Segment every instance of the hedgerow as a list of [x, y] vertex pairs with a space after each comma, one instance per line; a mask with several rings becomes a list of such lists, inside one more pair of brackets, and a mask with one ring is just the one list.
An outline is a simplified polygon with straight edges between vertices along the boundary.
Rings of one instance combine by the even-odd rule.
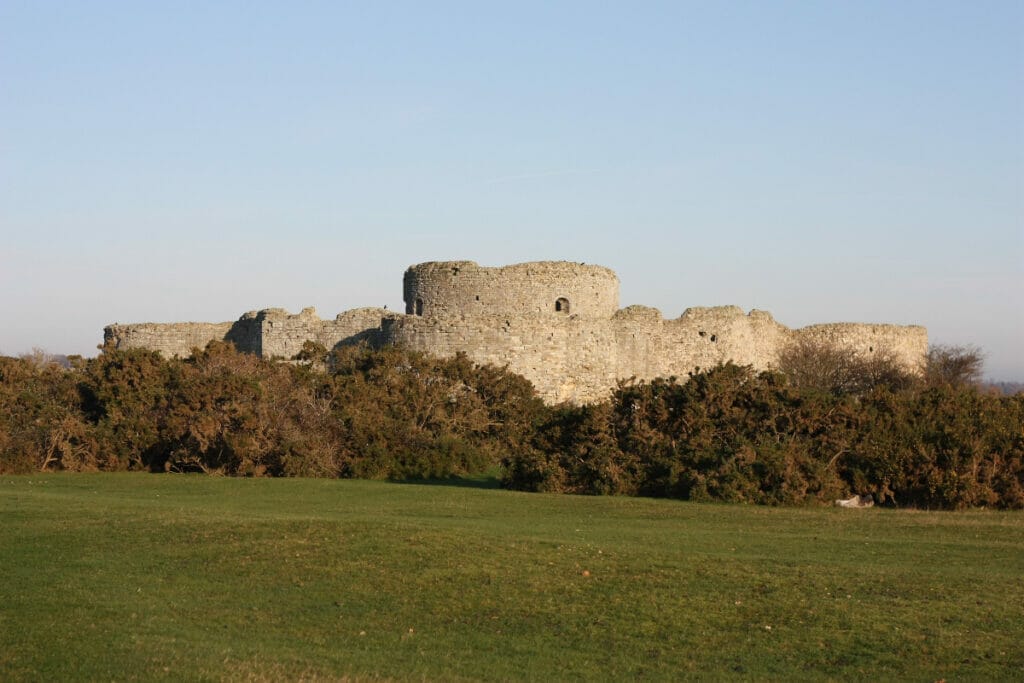
[[936, 381], [934, 372], [920, 382], [876, 361], [859, 376], [812, 373], [806, 363], [787, 374], [726, 364], [679, 379], [621, 383], [608, 401], [585, 406], [544, 406], [527, 380], [500, 368], [476, 365], [463, 356], [443, 360], [401, 349], [340, 348], [330, 353], [310, 343], [295, 362], [272, 361], [237, 352], [229, 344], [215, 343], [185, 359], [165, 359], [151, 351], [106, 349], [94, 359], [75, 359], [70, 369], [28, 358], [0, 358], [0, 472], [112, 470], [184, 471], [239, 476], [301, 476], [409, 479], [479, 474], [501, 464], [503, 485], [514, 489], [600, 495], [638, 495], [765, 504], [829, 504], [834, 498], [869, 494], [882, 504], [950, 509], [977, 506], [1024, 508], [1024, 396], [992, 396], [969, 382]]
[[523, 490], [622, 494], [766, 504], [828, 503], [841, 496], [871, 494], [879, 503], [943, 509], [973, 506], [1024, 507], [1024, 395], [1005, 397], [984, 394], [973, 386], [941, 386], [898, 389], [879, 384], [855, 395], [798, 388], [782, 374], [725, 364], [679, 382], [674, 378], [620, 385], [609, 404], [583, 407], [558, 406], [536, 431], [532, 450], [506, 459], [505, 485]]

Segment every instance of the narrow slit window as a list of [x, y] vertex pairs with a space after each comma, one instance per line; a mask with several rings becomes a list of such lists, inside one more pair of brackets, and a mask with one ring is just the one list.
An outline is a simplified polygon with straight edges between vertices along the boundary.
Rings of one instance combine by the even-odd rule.
[[418, 298], [415, 301], [415, 314], [419, 316], [423, 316], [423, 303], [422, 299]]

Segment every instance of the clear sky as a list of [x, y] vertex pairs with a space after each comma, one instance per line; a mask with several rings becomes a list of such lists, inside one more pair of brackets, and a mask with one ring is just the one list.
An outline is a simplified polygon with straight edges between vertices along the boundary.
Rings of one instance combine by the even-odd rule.
[[649, 2], [61, 2], [0, 0], [0, 353], [17, 354], [35, 347], [93, 356], [106, 323], [233, 320], [249, 309], [316, 306], [323, 317], [368, 304], [401, 310], [401, 274], [412, 262], [465, 259], [488, 265], [551, 259], [603, 264], [618, 271], [624, 304], [646, 303], [675, 318], [688, 306], [732, 304], [768, 310], [791, 328], [817, 322], [886, 322], [926, 324], [933, 342], [982, 346], [990, 378], [1024, 381], [1024, 3], [979, 1]]

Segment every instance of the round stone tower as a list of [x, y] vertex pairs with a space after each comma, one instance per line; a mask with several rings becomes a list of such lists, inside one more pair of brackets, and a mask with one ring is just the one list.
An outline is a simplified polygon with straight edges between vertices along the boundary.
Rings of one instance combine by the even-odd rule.
[[575, 317], [583, 319], [608, 319], [618, 310], [619, 282], [614, 272], [606, 267], [568, 262], [532, 262], [494, 268], [482, 267], [471, 261], [451, 261], [447, 262], [428, 262], [412, 266], [405, 272], [403, 287], [407, 314], [437, 318], [472, 316], [546, 316]]

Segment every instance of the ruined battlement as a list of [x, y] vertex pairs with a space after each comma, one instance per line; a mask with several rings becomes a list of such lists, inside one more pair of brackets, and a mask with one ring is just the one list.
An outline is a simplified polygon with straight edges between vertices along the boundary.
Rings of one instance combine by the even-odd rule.
[[890, 353], [908, 368], [918, 369], [927, 350], [927, 330], [919, 326], [849, 323], [820, 324], [794, 330], [776, 321], [769, 312], [729, 306], [687, 308], [679, 318], [665, 319], [657, 308], [635, 305], [619, 309], [619, 279], [609, 268], [569, 262], [533, 262], [489, 269], [468, 260], [417, 264], [406, 271], [403, 282], [405, 315], [378, 308], [360, 308], [339, 313], [334, 319], [322, 320], [311, 307], [292, 315], [280, 308], [246, 312], [236, 322], [111, 325], [104, 329], [104, 342], [116, 348], [150, 348], [169, 356], [184, 356], [214, 340], [231, 341], [240, 350], [268, 357], [292, 358], [308, 339], [329, 348], [361, 343], [376, 347], [395, 345], [443, 357], [463, 353], [476, 363], [504, 366], [532, 381], [544, 401], [585, 403], [605, 399], [620, 379], [677, 376], [728, 361], [764, 369], [774, 365], [782, 348], [802, 337], [850, 348], [859, 354]]
[[433, 317], [474, 316], [487, 314], [567, 316], [574, 315], [585, 318], [608, 318], [618, 309], [619, 281], [614, 272], [605, 267], [567, 262], [533, 262], [495, 268], [483, 267], [471, 261], [448, 262], [430, 262], [411, 266], [405, 273], [403, 287], [406, 314]]

